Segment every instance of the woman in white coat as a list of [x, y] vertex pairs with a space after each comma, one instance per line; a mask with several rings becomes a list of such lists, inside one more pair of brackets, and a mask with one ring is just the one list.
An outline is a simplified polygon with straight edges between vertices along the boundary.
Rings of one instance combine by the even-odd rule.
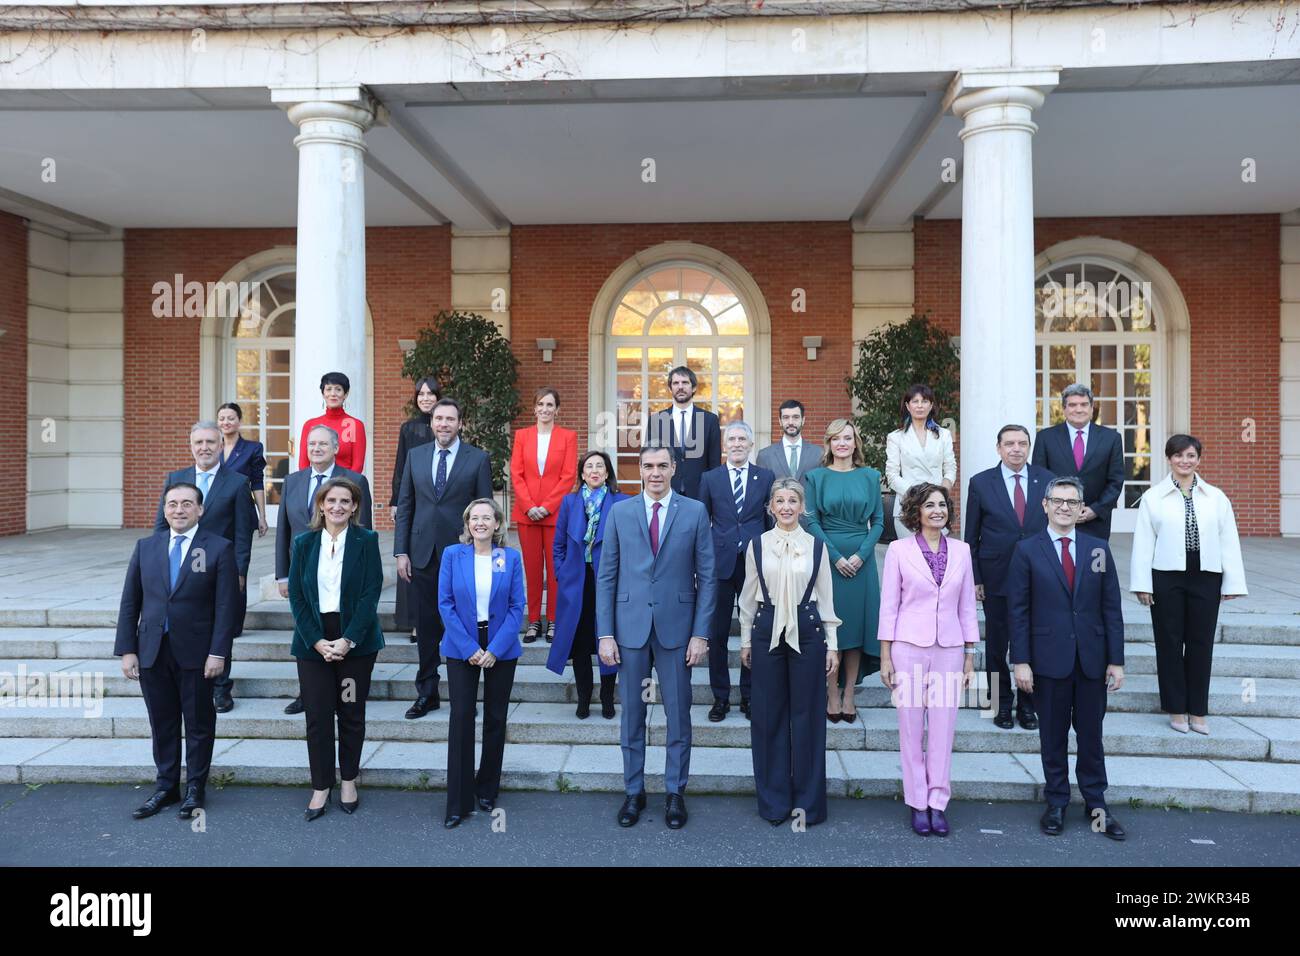
[[1164, 450], [1170, 466], [1170, 477], [1153, 485], [1140, 499], [1131, 555], [1131, 588], [1141, 603], [1151, 608], [1161, 709], [1170, 714], [1170, 725], [1175, 731], [1208, 734], [1207, 715], [1214, 635], [1220, 602], [1247, 594], [1238, 533], [1231, 504], [1223, 492], [1197, 476], [1203, 446], [1195, 437], [1179, 434], [1168, 439]]
[[890, 488], [896, 494], [893, 515], [898, 538], [908, 538], [913, 535], [900, 520], [902, 500], [908, 489], [920, 483], [932, 483], [950, 491], [958, 475], [952, 433], [936, 424], [937, 412], [932, 388], [923, 384], [914, 384], [906, 392], [900, 404], [900, 427], [887, 435], [885, 476]]

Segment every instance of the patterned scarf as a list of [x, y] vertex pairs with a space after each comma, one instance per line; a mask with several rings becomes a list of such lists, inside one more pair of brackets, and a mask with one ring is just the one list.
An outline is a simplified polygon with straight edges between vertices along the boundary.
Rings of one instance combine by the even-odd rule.
[[592, 563], [592, 550], [600, 519], [602, 505], [609, 487], [605, 485], [594, 491], [584, 483], [581, 489], [581, 494], [587, 520], [587, 526], [584, 534], [585, 552], [585, 562]]

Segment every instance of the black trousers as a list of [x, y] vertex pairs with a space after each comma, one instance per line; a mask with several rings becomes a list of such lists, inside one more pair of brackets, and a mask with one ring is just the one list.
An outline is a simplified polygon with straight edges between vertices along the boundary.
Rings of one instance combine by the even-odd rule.
[[1161, 708], [1169, 714], [1188, 714], [1199, 717], [1207, 716], [1214, 636], [1220, 604], [1222, 573], [1200, 571], [1200, 551], [1187, 551], [1186, 571], [1152, 571], [1153, 602], [1151, 610]]
[[[227, 657], [223, 669], [222, 674], [213, 680], [214, 691], [219, 689], [231, 694], [233, 687], [233, 681], [230, 676], [233, 657], [233, 646], [231, 655]], [[236, 637], [242, 636], [247, 607], [247, 588], [239, 588], [236, 611]]]
[[425, 568], [412, 568], [411, 595], [414, 599], [419, 661], [416, 678], [417, 696], [439, 699], [440, 644], [444, 631], [441, 615], [438, 606], [438, 568], [441, 549], [435, 549], [434, 556]]
[[[997, 706], [999, 711], [1011, 711], [1017, 693], [1008, 664], [1009, 640], [1009, 615], [1007, 598], [987, 593], [983, 604], [985, 620], [985, 653], [986, 675], [990, 689], [996, 683], [998, 694]], [[1019, 690], [1018, 710], [1035, 711], [1035, 695]]]
[[[579, 701], [589, 703], [594, 689], [592, 657], [597, 651], [595, 629], [595, 576], [592, 564], [586, 563], [585, 568], [583, 603], [573, 640], [570, 656]], [[617, 674], [602, 674], [600, 678], [600, 699], [603, 704], [613, 704], [615, 700]]]
[[184, 730], [186, 777], [187, 784], [205, 786], [209, 773], [215, 737], [216, 712], [213, 701], [212, 680], [203, 678], [203, 669], [181, 668], [171, 651], [169, 634], [164, 634], [154, 666], [140, 669], [140, 683], [150, 722], [158, 789], [171, 790], [179, 787], [180, 778], [182, 723]]
[[[731, 577], [717, 579], [716, 602], [712, 619], [712, 631], [709, 637], [709, 654], [708, 658], [710, 683], [713, 699], [729, 703], [731, 687], [728, 646], [734, 607], [743, 587], [745, 576], [745, 561], [743, 555], [738, 555]], [[739, 683], [741, 700], [749, 700], [751, 696], [751, 671], [742, 664]]]
[[[486, 669], [470, 665], [465, 660], [448, 658], [447, 662], [450, 697], [446, 816], [464, 816], [476, 809], [476, 796], [495, 800], [499, 793], [506, 734], [506, 720], [517, 660], [501, 661]], [[474, 770], [475, 711], [480, 670], [484, 681], [484, 713], [481, 755], [477, 777]], [[485, 622], [479, 622], [479, 642], [481, 647], [487, 646], [487, 627]]]
[[801, 634], [797, 654], [782, 641], [775, 650], [770, 650], [770, 628], [753, 628], [752, 661], [751, 738], [755, 783], [760, 815], [768, 820], [787, 819], [794, 810], [804, 810], [807, 825], [823, 822], [827, 816], [825, 691], [826, 683], [826, 646], [824, 637]]
[[[359, 772], [361, 754], [364, 742], [366, 705], [376, 654], [354, 657], [350, 654], [340, 661], [328, 662], [316, 655], [314, 659], [297, 659], [297, 668], [304, 711], [309, 763], [313, 789], [323, 790], [335, 784], [335, 720], [338, 726], [337, 761], [342, 780], [355, 780]], [[326, 640], [335, 641], [341, 636], [338, 613], [321, 614]]]
[[1034, 679], [1042, 764], [1045, 780], [1044, 793], [1048, 806], [1063, 807], [1069, 803], [1068, 756], [1069, 729], [1073, 726], [1076, 736], [1076, 780], [1087, 811], [1106, 807], [1104, 795], [1107, 788], [1102, 732], [1107, 693], [1105, 677], [1089, 678], [1081, 671], [1077, 654], [1073, 673], [1066, 678], [1049, 678], [1035, 672]]

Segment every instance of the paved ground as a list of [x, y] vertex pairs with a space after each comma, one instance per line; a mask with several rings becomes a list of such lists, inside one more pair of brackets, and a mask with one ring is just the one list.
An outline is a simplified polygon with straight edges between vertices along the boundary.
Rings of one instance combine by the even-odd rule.
[[[116, 530], [60, 530], [0, 538], [0, 610], [36, 608], [93, 609], [118, 607], [124, 575], [135, 541], [147, 532], [137, 529]], [[1222, 614], [1300, 614], [1300, 540], [1277, 538], [1245, 538], [1242, 542], [1250, 596], [1221, 605]], [[249, 610], [288, 610], [287, 600], [262, 598], [259, 581], [274, 573], [274, 529], [264, 538], [253, 537]], [[381, 552], [384, 556], [386, 585], [380, 602], [380, 611], [391, 611], [395, 597], [394, 559], [390, 556], [392, 532], [381, 532]], [[1112, 543], [1123, 588], [1127, 588], [1131, 535], [1116, 535]], [[1123, 591], [1126, 611], [1145, 620], [1147, 616], [1127, 590]], [[883, 547], [877, 551], [877, 561], [883, 561]]]
[[622, 831], [614, 819], [620, 800], [614, 794], [507, 793], [495, 833], [492, 820], [479, 813], [455, 832], [442, 829], [444, 793], [373, 789], [363, 792], [362, 805], [353, 817], [333, 809], [310, 825], [301, 818], [308, 791], [273, 787], [234, 787], [210, 793], [205, 832], [195, 832], [170, 809], [147, 821], [133, 821], [128, 813], [148, 795], [148, 789], [123, 785], [52, 784], [36, 787], [0, 785], [0, 865], [83, 866], [231, 865], [304, 866], [361, 865], [655, 866], [666, 865], [1110, 866], [1114, 867], [1299, 866], [1296, 816], [1113, 807], [1131, 837], [1121, 845], [1089, 831], [1080, 808], [1073, 806], [1065, 835], [1048, 839], [1036, 829], [1040, 808], [1032, 804], [953, 803], [949, 814], [955, 831], [948, 839], [916, 837], [907, 826], [904, 806], [892, 800], [831, 800], [829, 821], [800, 833], [771, 827], [759, 818], [750, 797], [689, 796], [690, 824], [681, 832], [671, 832], [662, 823], [662, 801], [654, 794], [638, 826]]

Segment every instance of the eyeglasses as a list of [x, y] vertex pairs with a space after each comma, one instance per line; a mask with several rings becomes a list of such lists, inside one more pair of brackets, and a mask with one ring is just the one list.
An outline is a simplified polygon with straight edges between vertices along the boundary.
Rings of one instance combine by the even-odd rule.
[[1079, 499], [1064, 499], [1056, 497], [1049, 497], [1045, 499], [1053, 508], [1067, 508], [1072, 509], [1080, 506], [1084, 503]]

